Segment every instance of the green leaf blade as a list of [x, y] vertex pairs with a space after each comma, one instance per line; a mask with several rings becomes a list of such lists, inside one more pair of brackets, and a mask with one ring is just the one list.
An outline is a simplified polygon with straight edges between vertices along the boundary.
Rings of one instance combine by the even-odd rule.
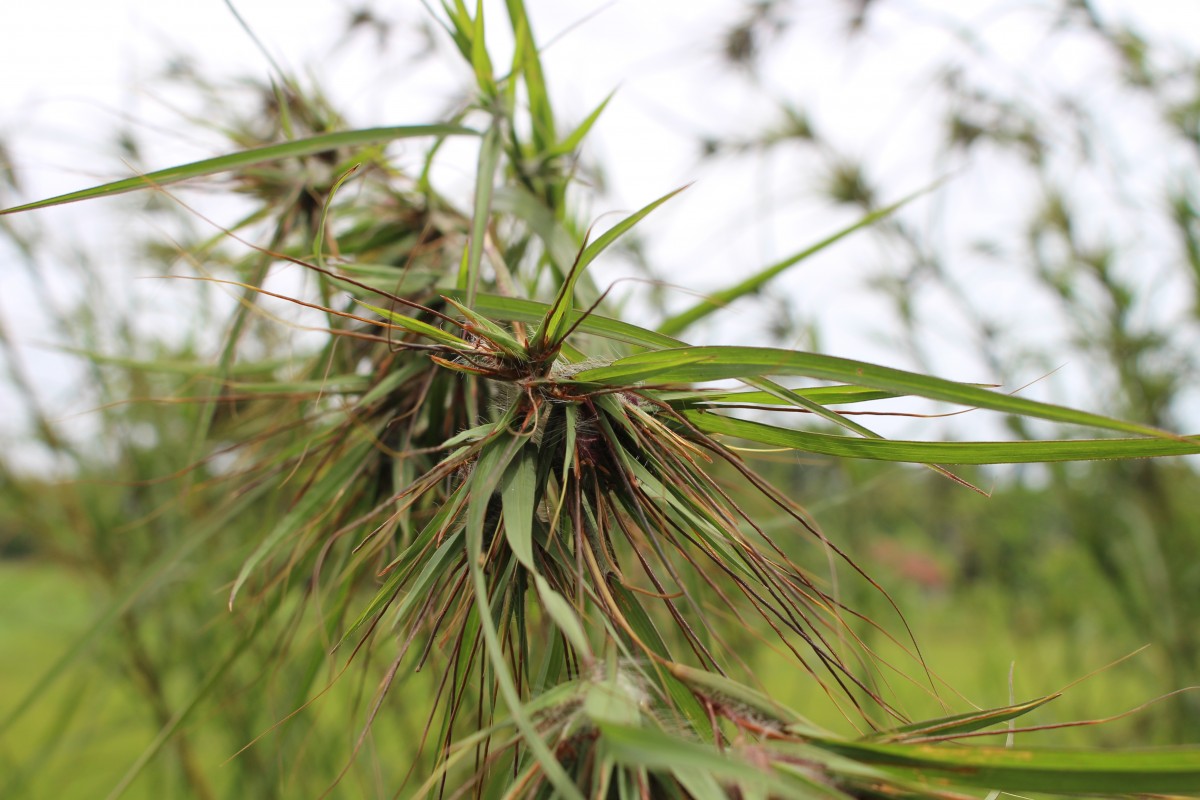
[[831, 246], [844, 238], [889, 216], [913, 200], [935, 188], [940, 182], [909, 195], [886, 207], [870, 212], [849, 226], [844, 228], [791, 256], [781, 260], [728, 288], [710, 293], [707, 297], [686, 310], [667, 319], [657, 329], [667, 336], [678, 334], [706, 317], [740, 298], [758, 291], [768, 282], [783, 272]]
[[585, 631], [576, 612], [562, 595], [554, 590], [542, 576], [534, 574], [535, 586], [544, 609], [578, 654], [590, 657], [590, 648]]
[[431, 125], [399, 126], [363, 129], [324, 134], [274, 145], [270, 145], [172, 167], [6, 209], [0, 210], [0, 216], [14, 213], [125, 193], [141, 189], [164, 186], [187, 180], [228, 172], [262, 163], [312, 155], [344, 147], [357, 147], [380, 144], [396, 139], [430, 136], [480, 135], [476, 130], [456, 125], [435, 124]]
[[1177, 456], [1200, 453], [1200, 436], [1187, 437], [1183, 440], [1171, 438], [1132, 438], [1024, 441], [1012, 442], [935, 442], [873, 439], [827, 434], [782, 427], [700, 411], [684, 411], [684, 416], [699, 429], [708, 433], [731, 436], [771, 447], [783, 447], [821, 455], [909, 463], [973, 465], [1017, 463], [1036, 463]]
[[1064, 793], [1137, 794], [1193, 793], [1200, 790], [1200, 748], [1107, 751], [1103, 750], [1025, 750], [1008, 748], [937, 745], [891, 745], [825, 741], [812, 743], [823, 749], [939, 786], [953, 784], [1005, 791], [1034, 791]]
[[531, 572], [535, 572], [533, 557], [533, 523], [536, 489], [536, 458], [533, 453], [526, 451], [520, 454], [501, 479], [500, 488], [504, 517], [504, 533], [509, 546], [521, 565]]
[[948, 736], [978, 731], [997, 724], [1015, 719], [1045, 705], [1061, 696], [1061, 692], [1029, 701], [999, 708], [974, 711], [906, 725], [877, 733], [867, 737], [870, 741], [897, 742], [933, 736]]
[[975, 386], [849, 359], [801, 351], [754, 347], [697, 346], [637, 354], [618, 360], [609, 366], [579, 372], [577, 380], [613, 384], [650, 380], [657, 383], [678, 383], [791, 375], [859, 385], [874, 389], [1018, 415], [1155, 437], [1172, 435], [1151, 427], [983, 389]]
[[434, 326], [412, 317], [356, 299], [357, 303], [371, 310], [390, 322], [408, 331], [425, 337], [441, 343], [469, 350], [470, 345], [467, 341]]
[[550, 151], [550, 155], [568, 155], [577, 149], [601, 115], [615, 94], [615, 89], [580, 123], [578, 127], [567, 136]]
[[539, 331], [537, 339], [542, 346], [557, 340], [566, 329], [565, 319], [572, 306], [575, 286], [589, 264], [615, 241], [653, 211], [688, 187], [685, 185], [666, 194], [623, 219], [607, 230], [593, 242], [585, 247], [574, 264], [568, 278], [563, 284]]

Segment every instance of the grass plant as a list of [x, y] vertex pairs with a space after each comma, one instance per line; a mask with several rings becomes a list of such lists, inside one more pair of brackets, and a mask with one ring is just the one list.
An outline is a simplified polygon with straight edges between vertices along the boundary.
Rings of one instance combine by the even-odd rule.
[[[116, 427], [149, 419], [155, 440], [138, 446], [126, 436], [116, 459], [78, 477], [60, 514], [90, 528], [88, 562], [111, 588], [112, 603], [0, 723], [2, 735], [79, 668], [100, 635], [117, 635], [121, 660], [150, 708], [154, 738], [115, 783], [111, 797], [150, 779], [148, 765], [168, 760], [178, 792], [195, 797], [308, 795], [315, 782], [330, 796], [964, 798], [987, 792], [1128, 795], [1200, 792], [1200, 752], [1194, 748], [1074, 751], [1006, 746], [1005, 737], [1050, 726], [1020, 721], [1058, 695], [963, 712], [923, 655], [897, 604], [804, 508], [752, 468], [754, 449], [922, 464], [967, 493], [975, 488], [954, 465], [1140, 458], [1200, 453], [1198, 438], [917, 373], [817, 353], [766, 347], [690, 345], [680, 336], [814, 252], [894, 211], [889, 207], [651, 328], [616, 317], [587, 270], [682, 189], [671, 187], [635, 212], [588, 226], [573, 216], [578, 148], [605, 107], [566, 127], [554, 112], [530, 21], [520, 0], [505, 3], [513, 60], [499, 65], [486, 46], [484, 12], [455, 0], [437, 18], [476, 81], [471, 102], [432, 125], [346, 130], [320, 95], [283, 76], [268, 94], [277, 125], [266, 141], [244, 142], [237, 152], [10, 208], [8, 214], [136, 191], [170, 194], [177, 182], [224, 174], [257, 205], [240, 223], [213, 231], [216, 243], [240, 243], [250, 254], [226, 259], [211, 246], [193, 255], [202, 281], [230, 288], [238, 299], [215, 357], [123, 359], [92, 353], [96, 370], [122, 376], [124, 396], [156, 398], [105, 412]], [[1108, 438], [1007, 442], [893, 441], [856, 420], [857, 404], [905, 396], [1083, 427]], [[771, 648], [791, 660], [790, 679], [816, 685], [838, 717], [835, 725], [786, 707], [751, 663], [750, 648]], [[478, 144], [477, 173], [470, 198], [444, 197], [431, 176], [443, 142], [456, 136]], [[320, 342], [301, 356], [283, 360], [271, 300], [300, 306]], [[826, 558], [869, 588], [896, 622], [870, 618], [846, 603], [835, 581], [801, 564]], [[945, 712], [914, 721], [896, 701], [894, 683], [919, 685]], [[409, 175], [391, 163], [386, 145], [404, 138], [427, 146], [423, 171]], [[305, 292], [268, 289], [273, 272], [303, 269]], [[212, 736], [234, 756], [223, 773], [201, 765]], [[111, 492], [112, 474], [131, 476], [128, 491]], [[221, 719], [215, 734], [200, 719]]]

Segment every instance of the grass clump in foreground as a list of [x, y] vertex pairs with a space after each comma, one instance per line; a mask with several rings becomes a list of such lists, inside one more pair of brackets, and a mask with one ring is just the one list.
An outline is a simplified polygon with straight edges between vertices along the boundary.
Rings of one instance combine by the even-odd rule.
[[[281, 137], [219, 157], [12, 209], [6, 214], [230, 172], [261, 207], [223, 235], [245, 242], [256, 223], [271, 220], [270, 240], [246, 258], [203, 264], [243, 292], [218, 359], [170, 389], [185, 394], [189, 448], [179, 491], [164, 493], [133, 516], [147, 527], [165, 523], [161, 551], [139, 554], [145, 570], [87, 635], [118, 627], [160, 709], [158, 737], [118, 783], [117, 796], [174, 743], [182, 779], [196, 795], [215, 792], [184, 741], [195, 709], [238, 717], [234, 765], [269, 794], [290, 795], [288, 783], [252, 741], [278, 722], [281, 735], [304, 724], [306, 709], [357, 671], [363, 682], [347, 705], [359, 732], [324, 755], [316, 771], [332, 787], [352, 770], [365, 769], [372, 793], [492, 797], [960, 797], [976, 791], [1132, 794], [1200, 792], [1200, 750], [1061, 751], [967, 744], [1021, 730], [1016, 721], [1056, 696], [914, 722], [889, 699], [896, 674], [940, 691], [914, 640], [895, 638], [908, 663], [887, 663], [856, 632], [883, 626], [842, 605], [837, 592], [799, 565], [801, 541], [863, 573], [794, 502], [754, 472], [730, 442], [842, 457], [921, 463], [957, 481], [946, 465], [1164, 456], [1200, 452], [1197, 439], [956, 382], [821, 354], [765, 347], [690, 347], [680, 336], [718, 308], [707, 299], [651, 329], [610, 317], [587, 268], [672, 195], [672, 191], [600, 232], [581, 233], [566, 204], [578, 146], [604, 107], [564, 133], [553, 113], [528, 18], [518, 0], [507, 4], [515, 56], [499, 75], [483, 41], [483, 12], [447, 5], [443, 25], [477, 80], [473, 102], [436, 124], [346, 131], [331, 111], [287, 81], [271, 95]], [[139, 604], [186, 564], [209, 580], [228, 566], [231, 551], [239, 564], [203, 588], [227, 581], [230, 617], [197, 626], [197, 638], [233, 627], [180, 701], [159, 684], [155, 658], [138, 627]], [[1120, 433], [1121, 438], [1009, 443], [891, 441], [834, 409], [900, 395]], [[286, 298], [320, 314], [323, 342], [302, 364], [280, 363], [274, 323], [258, 311], [274, 266], [299, 265], [312, 277], [312, 296]], [[746, 645], [774, 647], [792, 659], [796, 679], [818, 684], [846, 722], [836, 731], [778, 703], [747, 664]], [[433, 187], [430, 168], [447, 136], [478, 141], [478, 168], [470, 211], [459, 209]], [[389, 163], [383, 145], [401, 138], [431, 141], [423, 172], [411, 178]], [[380, 751], [373, 730], [420, 713], [401, 757]], [[719, 293], [722, 303], [737, 300], [819, 248], [811, 248]], [[221, 693], [263, 685], [288, 690], [260, 706]], [[801, 428], [780, 421], [782, 411], [805, 411], [820, 427]], [[310, 751], [302, 730], [293, 748], [276, 745], [286, 761]], [[36, 687], [33, 698], [64, 672], [85, 641]], [[895, 211], [894, 205], [871, 215], [823, 244]], [[125, 364], [134, 373], [163, 371], [164, 363]], [[0, 725], [9, 729], [30, 705], [22, 702]], [[748, 405], [763, 412], [753, 420], [732, 415]], [[766, 526], [762, 506], [789, 521]], [[823, 384], [790, 389], [779, 377]], [[729, 380], [744, 388], [711, 389], [704, 383]]]

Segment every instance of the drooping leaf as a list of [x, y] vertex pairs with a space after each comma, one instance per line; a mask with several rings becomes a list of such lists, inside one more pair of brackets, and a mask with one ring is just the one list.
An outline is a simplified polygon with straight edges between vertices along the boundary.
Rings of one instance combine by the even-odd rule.
[[488, 504], [504, 469], [525, 444], [527, 437], [510, 435], [496, 437], [484, 445], [476, 465], [467, 481], [470, 485], [465, 534], [467, 545], [467, 564], [486, 651], [497, 686], [526, 745], [556, 791], [570, 800], [584, 799], [550, 749], [525, 710], [492, 616], [492, 608], [482, 567], [484, 526]]
[[516, 457], [515, 462], [505, 472], [500, 483], [500, 487], [504, 516], [504, 531], [507, 542], [520, 563], [531, 572], [536, 572], [533, 560], [533, 521], [536, 491], [536, 457], [534, 453], [526, 451]]
[[590, 649], [586, 633], [576, 612], [562, 595], [555, 591], [541, 575], [534, 574], [536, 588], [544, 609], [580, 656], [590, 659]]

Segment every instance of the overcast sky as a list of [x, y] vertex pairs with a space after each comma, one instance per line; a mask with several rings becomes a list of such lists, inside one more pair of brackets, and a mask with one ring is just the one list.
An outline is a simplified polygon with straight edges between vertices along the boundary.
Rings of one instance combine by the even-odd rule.
[[[575, 2], [526, 0], [541, 42], [562, 34], [543, 55], [561, 119], [581, 119], [615, 87], [618, 91], [589, 145], [610, 174], [610, 204], [629, 209], [698, 178], [692, 189], [645, 224], [660, 277], [692, 288], [715, 287], [821, 238], [852, 217], [833, 211], [802, 181], [769, 160], [722, 169], [702, 166], [695, 141], [700, 135], [752, 132], [771, 121], [761, 96], [750, 96], [719, 62], [719, 32], [745, 8], [734, 0]], [[115, 128], [131, 124], [152, 145], [148, 168], [215, 154], [215, 139], [199, 139], [158, 77], [166, 60], [187, 56], [212, 78], [269, 74], [269, 65], [221, 0], [180, 3], [149, 0], [11, 2], [4, 12], [6, 46], [0, 52], [0, 141], [10, 146], [26, 200], [129, 174], [112, 143]], [[1087, 84], [1095, 53], [1043, 51], [1043, 29], [1029, 23], [1029, 2], [881, 2], [878, 24], [851, 48], [839, 32], [846, 16], [841, 3], [799, 3], [802, 43], [776, 55], [764, 93], [800, 95], [851, 153], [872, 154], [895, 197], [938, 178], [927, 161], [907, 157], [922, 133], [909, 106], [947, 46], [944, 36], [912, 26], [913, 19], [951, 14], [986, 29], [1002, 60], [1045, 59], [1045, 72], [1068, 86]], [[459, 65], [414, 60], [421, 43], [410, 31], [429, 17], [419, 2], [377, 4], [394, 15], [395, 37], [384, 51], [365, 33], [337, 48], [352, 3], [321, 1], [244, 0], [236, 5], [267, 49], [286, 68], [313, 73], [357, 126], [430, 122], [463, 83]], [[906, 365], [885, 343], [887, 307], [862, 293], [859, 283], [879, 261], [867, 247], [851, 243], [828, 252], [777, 288], [823, 325], [825, 346], [835, 354]], [[1173, 0], [1097, 2], [1104, 13], [1136, 19], [1141, 29], [1200, 49], [1200, 2]], [[21, 300], [21, 283], [0, 263], [6, 291], [0, 303], [6, 318], [20, 330], [35, 328], [36, 310]], [[988, 380], [958, 347], [953, 325], [947, 326], [939, 369], [949, 377]], [[49, 218], [98, 236], [120, 236], [92, 210], [45, 211]], [[1010, 215], [1021, 197], [991, 179], [974, 189], [993, 203], [986, 212], [998, 220]], [[761, 314], [749, 307], [727, 311], [713, 335], [761, 323]], [[1000, 301], [1020, 302], [1019, 286], [999, 281], [988, 289]], [[503, 50], [501, 4], [495, 2], [493, 37]], [[38, 360], [37, 369], [62, 373], [51, 361]], [[1065, 386], [1085, 379], [1065, 371]], [[72, 392], [61, 384], [54, 393], [60, 399]]]

